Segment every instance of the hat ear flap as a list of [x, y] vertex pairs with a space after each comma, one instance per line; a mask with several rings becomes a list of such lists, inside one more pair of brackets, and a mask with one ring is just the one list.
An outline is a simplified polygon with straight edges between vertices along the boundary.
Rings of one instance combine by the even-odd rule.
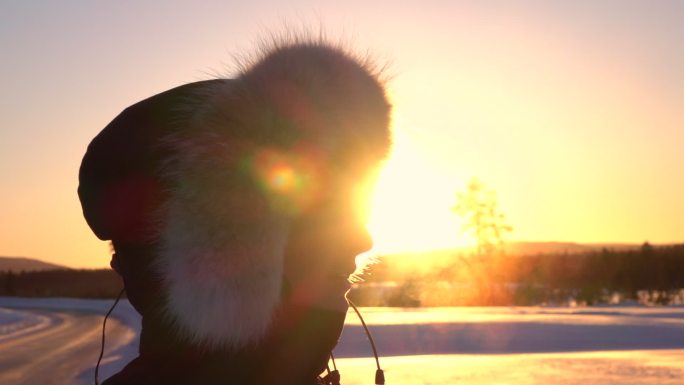
[[170, 188], [167, 200], [160, 213], [159, 249], [155, 264], [155, 271], [161, 279], [165, 294], [164, 315], [175, 326], [179, 337], [194, 344], [227, 349], [235, 349], [258, 342], [264, 335], [271, 322], [273, 314], [280, 301], [283, 271], [284, 250], [288, 235], [287, 219], [271, 209], [268, 202], [258, 187], [244, 175], [235, 164], [226, 164], [220, 151], [230, 151], [229, 144], [200, 139], [180, 144], [172, 170], [166, 170]]

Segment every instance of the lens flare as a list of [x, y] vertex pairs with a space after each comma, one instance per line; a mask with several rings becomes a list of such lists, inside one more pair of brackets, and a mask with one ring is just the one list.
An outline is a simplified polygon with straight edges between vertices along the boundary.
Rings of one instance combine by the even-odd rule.
[[250, 162], [250, 169], [255, 176], [262, 191], [275, 209], [291, 214], [299, 213], [306, 208], [315, 197], [318, 184], [314, 159], [295, 151], [287, 154], [274, 150], [261, 150], [254, 155]]
[[301, 184], [301, 178], [293, 168], [288, 164], [281, 164], [273, 167], [271, 170], [267, 170], [266, 182], [271, 190], [278, 193], [285, 194], [291, 193], [295, 189]]

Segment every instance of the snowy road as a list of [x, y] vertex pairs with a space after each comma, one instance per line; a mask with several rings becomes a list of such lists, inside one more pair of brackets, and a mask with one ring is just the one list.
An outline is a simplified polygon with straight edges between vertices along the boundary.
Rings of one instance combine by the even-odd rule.
[[[103, 313], [107, 303], [112, 301], [99, 301], [84, 302], [77, 300], [20, 300], [3, 298], [0, 303], [0, 385], [56, 385], [92, 383], [93, 368], [99, 354]], [[106, 352], [110, 355], [135, 339], [135, 330], [116, 319], [109, 319], [107, 325], [107, 337]]]
[[[62, 311], [25, 310], [29, 314], [48, 320], [38, 327], [0, 343], [0, 384], [7, 385], [52, 385], [74, 384], [78, 376], [92, 366], [99, 353], [102, 315]], [[126, 331], [118, 321], [112, 320], [108, 325], [108, 337], [113, 341], [120, 339]], [[109, 350], [116, 346], [108, 346]]]

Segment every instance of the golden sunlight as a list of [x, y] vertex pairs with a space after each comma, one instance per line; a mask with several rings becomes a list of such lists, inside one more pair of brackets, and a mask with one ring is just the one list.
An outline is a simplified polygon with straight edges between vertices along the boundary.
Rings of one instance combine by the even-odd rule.
[[411, 142], [410, 137], [399, 130], [395, 130], [394, 141], [392, 152], [380, 172], [376, 186], [372, 193], [369, 217], [367, 225], [374, 241], [373, 254], [384, 254], [417, 251], [425, 251], [473, 245], [473, 241], [460, 233], [460, 218], [453, 213], [451, 209], [455, 203], [455, 193], [458, 185], [446, 175], [440, 174], [420, 153]]

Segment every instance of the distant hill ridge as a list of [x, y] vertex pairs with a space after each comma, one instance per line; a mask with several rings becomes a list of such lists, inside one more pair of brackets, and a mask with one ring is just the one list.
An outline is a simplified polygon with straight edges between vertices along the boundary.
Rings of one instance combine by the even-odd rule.
[[68, 267], [56, 264], [46, 262], [35, 259], [22, 257], [8, 257], [0, 256], [0, 272], [9, 271], [16, 273], [23, 271], [41, 271], [50, 270], [69, 269]]

